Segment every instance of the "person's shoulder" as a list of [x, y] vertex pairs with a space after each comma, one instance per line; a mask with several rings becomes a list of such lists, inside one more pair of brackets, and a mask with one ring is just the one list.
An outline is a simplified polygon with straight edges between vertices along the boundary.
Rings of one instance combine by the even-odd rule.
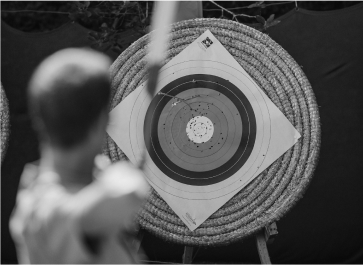
[[10, 220], [10, 229], [14, 237], [22, 237], [25, 230], [28, 235], [35, 233], [34, 227], [37, 227], [36, 231], [44, 229], [50, 225], [44, 225], [50, 223], [60, 216], [58, 213], [61, 205], [68, 199], [67, 197], [59, 185], [54, 180], [56, 177], [54, 173], [50, 172], [41, 172], [38, 162], [27, 164], [24, 168], [20, 181], [16, 199], [16, 204], [13, 210]]

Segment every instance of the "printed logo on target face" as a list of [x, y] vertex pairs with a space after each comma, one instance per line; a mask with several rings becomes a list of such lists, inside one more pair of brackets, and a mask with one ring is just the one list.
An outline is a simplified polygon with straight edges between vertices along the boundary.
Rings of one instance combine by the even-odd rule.
[[205, 37], [207, 38], [202, 41], [201, 42], [202, 45], [199, 46], [205, 50], [210, 47], [213, 43], [211, 39], [209, 37]]
[[186, 213], [186, 215], [187, 219], [193, 223], [195, 226], [196, 224], [195, 219], [193, 219], [189, 213]]

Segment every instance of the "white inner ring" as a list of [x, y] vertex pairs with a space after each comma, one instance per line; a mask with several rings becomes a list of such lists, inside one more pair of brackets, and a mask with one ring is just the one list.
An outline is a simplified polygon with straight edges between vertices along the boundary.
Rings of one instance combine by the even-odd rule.
[[208, 141], [212, 138], [214, 132], [214, 128], [213, 123], [210, 119], [204, 116], [197, 116], [193, 118], [187, 123], [186, 130], [187, 135], [192, 142], [197, 143], [204, 143]]

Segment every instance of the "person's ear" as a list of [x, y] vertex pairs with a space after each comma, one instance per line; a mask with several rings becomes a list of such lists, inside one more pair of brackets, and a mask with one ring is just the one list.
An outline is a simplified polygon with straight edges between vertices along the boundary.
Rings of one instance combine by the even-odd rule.
[[100, 126], [104, 129], [102, 130], [106, 130], [106, 129], [109, 119], [109, 114], [107, 110], [108, 109], [105, 109], [101, 112], [100, 117], [101, 115], [100, 119], [101, 124]]
[[95, 132], [100, 135], [103, 135], [105, 132], [109, 119], [109, 115], [107, 109], [103, 110], [102, 111], [98, 117], [98, 118], [94, 124], [93, 128], [91, 129]]

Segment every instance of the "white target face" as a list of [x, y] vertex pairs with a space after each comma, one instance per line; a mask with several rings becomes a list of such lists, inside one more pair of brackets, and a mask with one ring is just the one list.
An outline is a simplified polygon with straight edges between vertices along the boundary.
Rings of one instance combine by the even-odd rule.
[[[145, 149], [147, 150], [145, 173], [149, 182], [180, 217], [190, 229], [194, 229], [280, 156], [298, 140], [299, 134], [283, 115], [242, 68], [214, 37], [208, 30], [199, 38], [161, 69], [155, 97], [150, 98], [146, 92], [144, 83], [133, 92], [112, 111], [108, 131], [111, 136], [132, 162], [138, 163]], [[202, 44], [206, 36], [211, 40], [208, 47]]]

